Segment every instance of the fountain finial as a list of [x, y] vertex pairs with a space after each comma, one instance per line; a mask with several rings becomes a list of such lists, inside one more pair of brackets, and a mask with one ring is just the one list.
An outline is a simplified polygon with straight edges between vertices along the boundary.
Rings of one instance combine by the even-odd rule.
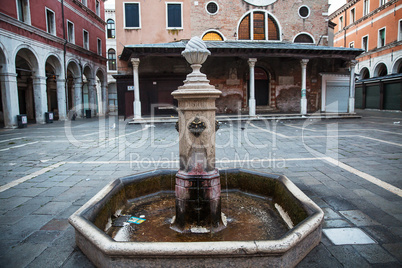
[[196, 64], [202, 64], [206, 61], [207, 57], [211, 54], [207, 47], [205, 43], [200, 37], [196, 36], [193, 36], [187, 44], [184, 51], [183, 50], [182, 54], [191, 65]]

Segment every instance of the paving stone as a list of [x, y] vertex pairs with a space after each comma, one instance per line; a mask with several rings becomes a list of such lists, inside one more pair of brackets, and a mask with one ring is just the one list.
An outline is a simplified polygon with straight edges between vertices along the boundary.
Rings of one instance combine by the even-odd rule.
[[369, 234], [372, 237], [378, 242], [381, 244], [385, 244], [401, 242], [401, 238], [402, 237], [397, 234], [393, 233], [393, 231], [386, 227], [379, 225], [376, 225], [372, 226], [367, 226], [363, 228], [365, 232]]
[[353, 247], [370, 263], [374, 263], [372, 264], [379, 263], [385, 263], [396, 262], [397, 260], [388, 253], [381, 247], [378, 245], [354, 245]]
[[328, 229], [323, 229], [323, 233], [328, 237], [333, 244], [338, 245], [349, 245], [368, 244], [372, 244], [376, 243], [375, 241], [360, 229], [358, 228], [326, 228]]
[[348, 221], [341, 219], [336, 219], [332, 220], [325, 220], [323, 226], [323, 228], [333, 228], [348, 227], [352, 227], [352, 226]]
[[64, 263], [63, 266], [63, 268], [95, 268], [95, 267], [82, 252], [78, 249], [76, 249]]
[[333, 208], [338, 211], [341, 210], [349, 210], [356, 209], [356, 206], [344, 199], [339, 197], [334, 196], [331, 196], [327, 197], [323, 197], [323, 200]]
[[364, 267], [370, 267], [370, 264], [363, 258], [359, 255], [359, 253], [351, 246], [347, 245], [345, 246], [331, 246], [327, 247], [327, 248], [343, 266], [344, 267], [348, 267], [352, 268], [359, 267], [363, 268]]
[[402, 260], [402, 243], [399, 241], [398, 243], [384, 244], [382, 246], [396, 258], [401, 262]]
[[46, 230], [42, 229], [33, 233], [23, 241], [24, 243], [41, 244], [45, 244], [47, 245], [51, 243], [60, 235], [60, 231], [50, 230]]
[[343, 218], [340, 215], [330, 208], [322, 208], [322, 209], [324, 212], [324, 218], [325, 220], [334, 219], [338, 219]]
[[47, 223], [43, 226], [42, 225], [41, 230], [53, 230], [62, 231], [66, 230], [69, 226], [68, 220], [66, 219], [53, 219]]
[[324, 245], [320, 243], [320, 244], [311, 251], [296, 267], [301, 268], [311, 268], [332, 267], [342, 267], [342, 264], [328, 251]]
[[379, 225], [379, 223], [375, 221], [365, 214], [359, 210], [350, 210], [346, 211], [339, 211], [340, 215], [341, 214], [350, 221], [357, 226], [362, 226]]
[[42, 244], [23, 243], [16, 246], [5, 251], [0, 251], [0, 267], [8, 267], [12, 268], [17, 267], [25, 267], [33, 260], [45, 250], [47, 246]]
[[33, 214], [43, 215], [45, 214], [50, 215], [54, 215], [63, 211], [70, 206], [71, 206], [71, 202], [65, 202], [51, 201], [34, 212]]

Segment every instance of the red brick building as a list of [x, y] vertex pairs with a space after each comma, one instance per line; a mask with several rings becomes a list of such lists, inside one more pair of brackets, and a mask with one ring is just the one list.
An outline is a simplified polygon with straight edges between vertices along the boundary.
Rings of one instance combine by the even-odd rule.
[[[354, 112], [354, 107], [349, 106], [350, 98], [354, 97], [350, 84], [350, 62], [363, 51], [357, 49], [328, 47], [328, 2], [324, 0], [289, 1], [263, 0], [209, 1], [209, 0], [166, 2], [153, 3], [151, 9], [148, 2], [143, 0], [133, 3], [133, 10], [124, 0], [116, 0], [117, 42], [126, 46], [118, 48], [119, 57], [117, 80], [119, 115], [133, 116], [135, 105], [135, 95], [142, 114], [163, 113], [168, 111], [164, 107], [173, 107], [175, 103], [170, 93], [182, 84], [186, 74], [190, 72], [188, 64], [180, 54], [189, 38], [193, 36], [199, 36], [204, 39], [212, 54], [205, 63], [203, 69], [211, 83], [223, 92], [217, 102], [218, 113], [231, 113], [244, 112], [252, 115], [274, 111], [306, 114], [308, 112]], [[124, 19], [133, 15], [136, 19], [134, 27], [127, 27], [131, 22]], [[159, 14], [150, 21], [149, 17], [153, 13]], [[121, 43], [118, 36], [124, 36]], [[140, 83], [135, 85], [136, 78]]]
[[84, 109], [92, 110], [92, 115], [106, 113], [107, 93], [105, 46], [104, 0], [66, 0], [62, 1], [46, 0], [11, 0], [4, 4], [0, 5], [0, 64], [1, 114], [0, 118], [6, 127], [14, 128], [17, 124], [17, 115], [26, 114], [30, 122], [45, 123], [45, 112], [52, 112], [56, 119], [65, 120], [69, 114], [76, 112], [78, 116], [83, 116]]
[[330, 17], [331, 21], [336, 24], [335, 29], [334, 45], [338, 47], [351, 47], [364, 49], [364, 53], [357, 57], [358, 62], [356, 68], [356, 72], [360, 75], [356, 84], [356, 108], [364, 108], [394, 110], [402, 110], [402, 2], [397, 0], [349, 0], [346, 4], [333, 13]]

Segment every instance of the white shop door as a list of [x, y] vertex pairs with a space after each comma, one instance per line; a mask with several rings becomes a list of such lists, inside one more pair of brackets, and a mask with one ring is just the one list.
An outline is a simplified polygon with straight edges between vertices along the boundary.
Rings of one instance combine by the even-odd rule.
[[327, 81], [326, 88], [326, 112], [343, 113], [349, 112], [348, 111], [349, 89], [349, 82], [347, 81]]

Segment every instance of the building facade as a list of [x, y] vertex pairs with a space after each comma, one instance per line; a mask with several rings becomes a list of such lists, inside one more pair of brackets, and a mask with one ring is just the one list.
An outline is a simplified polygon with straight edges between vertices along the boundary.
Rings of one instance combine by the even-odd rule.
[[118, 74], [114, 76], [117, 81], [119, 114], [127, 117], [151, 114], [161, 114], [174, 112], [175, 101], [170, 94], [180, 85], [191, 70], [181, 54], [188, 40], [193, 36], [199, 36], [205, 41], [212, 54], [205, 63], [202, 70], [215, 87], [222, 91], [222, 95], [217, 101], [218, 113], [247, 113], [251, 115], [268, 112], [286, 112], [306, 114], [308, 112], [354, 112], [354, 107], [350, 107], [349, 103], [354, 94], [351, 90], [350, 70], [354, 68], [353, 59], [362, 52], [358, 49], [342, 48], [333, 48], [328, 46], [328, 4], [326, 0], [315, 1], [311, 0], [297, 1], [257, 0], [214, 1], [206, 0], [193, 1], [185, 0], [172, 2], [162, 1], [150, 4], [143, 0], [132, 2], [116, 0], [117, 43], [125, 46], [118, 46]]
[[91, 115], [106, 113], [107, 91], [104, 8], [104, 0], [66, 0], [62, 1], [44, 0], [10, 0], [7, 5], [0, 5], [0, 79], [2, 120], [7, 128], [17, 127], [17, 115], [25, 114], [30, 122], [45, 123], [45, 112], [52, 112], [57, 120], [65, 120], [70, 116], [84, 116], [84, 110], [88, 110]]
[[381, 109], [390, 110], [402, 110], [402, 2], [397, 0], [349, 0], [345, 5], [333, 13], [330, 17], [331, 21], [337, 24], [335, 27], [335, 32], [334, 45], [338, 47], [351, 47], [364, 49], [364, 53], [357, 57], [356, 71], [359, 75], [356, 85], [356, 108], [363, 108]]
[[116, 81], [112, 75], [117, 74], [117, 61], [116, 54], [117, 56], [116, 48], [117, 50], [116, 39], [116, 26], [115, 5], [114, 1], [109, 0], [105, 2], [105, 10], [106, 32], [106, 41], [107, 61], [107, 65], [108, 97], [108, 110], [110, 115], [117, 115], [117, 96]]

